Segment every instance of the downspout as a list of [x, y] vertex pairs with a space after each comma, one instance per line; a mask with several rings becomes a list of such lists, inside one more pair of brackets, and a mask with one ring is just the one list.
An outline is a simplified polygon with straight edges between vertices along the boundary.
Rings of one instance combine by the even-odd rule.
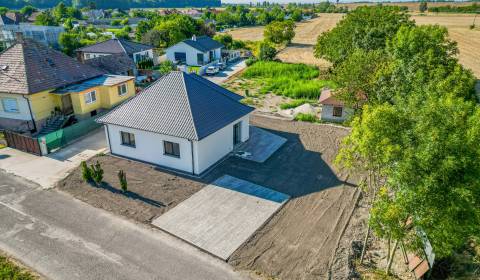
[[194, 147], [193, 142], [194, 141], [190, 140], [191, 145], [191, 149], [192, 165], [192, 174], [195, 175], [195, 169], [194, 156], [194, 150], [193, 152]]
[[105, 124], [104, 124], [106, 128], [107, 132], [107, 139], [109, 147], [110, 153], [111, 154], [113, 155], [114, 154], [111, 147], [110, 136], [109, 130], [109, 126]]
[[30, 100], [23, 95], [22, 96], [26, 101], [27, 99], [27, 102], [29, 110], [30, 116], [32, 120], [33, 125], [34, 129], [33, 127], [34, 132], [37, 132], [37, 128], [34, 118], [31, 107]]

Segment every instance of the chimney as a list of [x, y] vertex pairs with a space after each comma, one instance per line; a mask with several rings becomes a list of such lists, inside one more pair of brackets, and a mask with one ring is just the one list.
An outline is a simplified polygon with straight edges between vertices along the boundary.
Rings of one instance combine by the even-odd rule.
[[23, 43], [24, 41], [24, 37], [22, 32], [16, 32], [15, 34], [15, 38], [17, 43]]
[[196, 41], [196, 35], [193, 35], [192, 37], [192, 41]]

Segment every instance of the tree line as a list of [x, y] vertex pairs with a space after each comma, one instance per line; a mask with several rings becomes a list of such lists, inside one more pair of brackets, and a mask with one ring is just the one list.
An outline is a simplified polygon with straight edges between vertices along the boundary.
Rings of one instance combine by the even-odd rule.
[[[221, 6], [221, 0], [65, 0], [65, 4], [69, 6], [82, 7], [87, 7], [93, 3], [97, 8], [105, 9], [114, 8], [122, 9], [139, 8], [152, 8], [156, 7], [163, 8], [199, 7], [217, 7]], [[4, 6], [13, 9], [19, 9], [25, 6], [30, 5], [42, 9], [55, 7], [59, 2], [59, 0], [0, 0], [0, 6]]]
[[453, 255], [471, 240], [480, 237], [480, 144], [480, 110], [475, 94], [475, 78], [471, 72], [459, 64], [457, 43], [449, 39], [447, 29], [436, 25], [417, 26], [407, 13], [396, 7], [358, 7], [340, 21], [335, 28], [319, 36], [315, 49], [315, 55], [333, 62], [333, 76], [339, 87], [337, 96], [350, 106], [359, 109], [351, 122], [352, 132], [344, 140], [336, 161], [340, 167], [366, 174], [366, 178], [360, 185], [370, 201], [370, 211], [369, 226], [364, 245], [366, 246], [370, 229], [379, 237], [387, 240], [389, 249], [388, 273], [397, 247], [401, 245], [413, 252], [419, 252], [425, 243], [420, 232], [424, 233], [432, 245], [437, 258], [445, 259]]

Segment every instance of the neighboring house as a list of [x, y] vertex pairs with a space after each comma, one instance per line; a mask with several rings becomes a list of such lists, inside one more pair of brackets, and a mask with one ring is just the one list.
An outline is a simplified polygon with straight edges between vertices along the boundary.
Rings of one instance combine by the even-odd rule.
[[354, 109], [345, 107], [344, 103], [335, 97], [331, 89], [324, 89], [321, 93], [319, 100], [319, 102], [322, 106], [321, 119], [323, 120], [337, 122], [342, 122], [349, 118], [354, 113]]
[[9, 12], [3, 15], [0, 15], [0, 26], [3, 25], [16, 25], [20, 24], [22, 18], [20, 14], [18, 13], [13, 12]]
[[22, 33], [24, 38], [29, 38], [37, 41], [48, 46], [59, 47], [59, 40], [60, 34], [64, 32], [64, 28], [60, 26], [40, 26], [24, 23], [18, 24], [12, 24], [0, 25], [0, 42], [5, 46], [3, 47], [8, 47], [15, 43], [16, 33]]
[[135, 97], [96, 120], [104, 124], [111, 153], [117, 155], [197, 175], [201, 174], [232, 151], [236, 145], [249, 140], [249, 114], [255, 109], [240, 103], [242, 97], [195, 74], [174, 71], [161, 78]]
[[104, 18], [105, 16], [105, 12], [101, 9], [93, 9], [91, 10], [83, 11], [81, 15], [90, 19], [97, 19]]
[[104, 72], [83, 64], [62, 53], [30, 39], [18, 35], [17, 42], [0, 54], [0, 116], [0, 129], [7, 129], [22, 132], [38, 132], [56, 120], [75, 116], [77, 120], [94, 115], [101, 110], [108, 109], [131, 97], [135, 94], [134, 83], [134, 77], [105, 75]]
[[119, 39], [115, 38], [102, 42], [92, 45], [81, 48], [76, 50], [78, 59], [83, 62], [87, 60], [95, 58], [101, 56], [105, 56], [117, 54], [125, 54], [129, 56], [136, 63], [146, 59], [154, 59], [153, 52], [153, 47], [148, 45], [134, 42], [123, 39]]
[[117, 75], [133, 76], [137, 76], [137, 71], [136, 66], [132, 59], [130, 59], [128, 55], [124, 54], [113, 54], [115, 55], [101, 56], [91, 59], [86, 60], [84, 63], [93, 67], [101, 70], [108, 74]]
[[198, 37], [194, 36], [190, 39], [188, 39], [178, 43], [168, 48], [166, 52], [167, 59], [175, 63], [181, 64], [185, 64], [189, 66], [201, 66], [220, 60], [222, 56], [221, 50], [224, 46], [220, 43], [207, 36], [200, 36]]
[[191, 17], [195, 19], [200, 19], [202, 17], [203, 13], [203, 12], [197, 9], [189, 9], [185, 10], [182, 10], [182, 13]]

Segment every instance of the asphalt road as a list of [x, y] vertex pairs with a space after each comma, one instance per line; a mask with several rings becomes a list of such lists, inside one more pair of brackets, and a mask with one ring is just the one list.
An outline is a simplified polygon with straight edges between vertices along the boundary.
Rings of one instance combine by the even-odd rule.
[[188, 245], [160, 231], [128, 221], [104, 211], [90, 206], [56, 190], [43, 190], [37, 185], [10, 174], [0, 171], [0, 250], [10, 254], [49, 279], [167, 279], [171, 280], [180, 279], [184, 280], [191, 279], [244, 279], [227, 264]]

